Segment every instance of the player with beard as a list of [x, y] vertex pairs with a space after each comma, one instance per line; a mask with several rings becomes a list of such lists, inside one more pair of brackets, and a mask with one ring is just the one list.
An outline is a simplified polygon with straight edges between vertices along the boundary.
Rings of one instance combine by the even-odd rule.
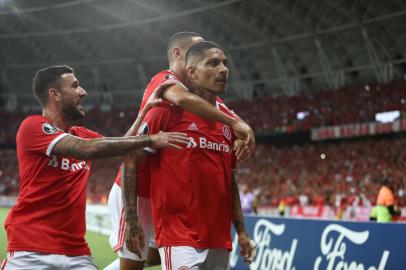
[[[88, 179], [91, 159], [124, 156], [144, 147], [165, 147], [182, 148], [178, 145], [186, 145], [188, 141], [182, 133], [164, 133], [148, 136], [102, 138], [99, 134], [83, 127], [73, 126], [86, 115], [82, 103], [87, 94], [75, 76], [73, 69], [66, 66], [53, 66], [37, 71], [33, 81], [33, 92], [42, 107], [42, 115], [30, 115], [22, 121], [16, 137], [20, 179], [20, 189], [16, 204], [11, 210], [5, 222], [8, 241], [7, 249], [8, 257], [2, 264], [2, 269], [97, 269], [91, 257], [89, 248], [84, 238], [86, 227], [85, 219], [86, 197], [86, 184]], [[142, 122], [138, 118], [137, 123]]]
[[[251, 261], [254, 248], [246, 231], [240, 201], [237, 184], [231, 171], [236, 162], [233, 147], [236, 139], [232, 134], [230, 126], [217, 122], [206, 120], [194, 114], [164, 102], [164, 104], [153, 108], [147, 113], [142, 128], [152, 134], [161, 131], [182, 131], [191, 138], [187, 148], [178, 153], [168, 150], [159, 151], [150, 157], [151, 167], [151, 194], [153, 221], [155, 226], [156, 240], [164, 270], [175, 269], [229, 269], [229, 251], [231, 247], [231, 222], [235, 227], [242, 253], [247, 261]], [[228, 78], [227, 58], [219, 46], [211, 42], [200, 42], [191, 46], [186, 55], [188, 77], [192, 83], [189, 89], [207, 101], [214, 107], [232, 116], [231, 112], [218, 101], [217, 95], [224, 92]], [[124, 196], [129, 196], [128, 201], [135, 202], [134, 193], [137, 181], [135, 164], [146, 155], [141, 150], [135, 154], [136, 163], [127, 158], [125, 165], [126, 172], [124, 182], [130, 183], [123, 192]], [[135, 222], [127, 222], [128, 230], [135, 224], [136, 230], [130, 242], [133, 249], [142, 249], [145, 244], [142, 231]], [[130, 211], [130, 217], [137, 222], [138, 218], [136, 211]]]
[[[143, 269], [145, 260], [151, 265], [160, 264], [159, 255], [155, 246], [150, 207], [150, 166], [149, 159], [146, 159], [139, 169], [137, 192], [137, 199], [132, 202], [133, 196], [127, 194], [125, 184], [132, 184], [122, 180], [126, 173], [123, 166], [118, 173], [114, 184], [111, 190], [108, 201], [110, 218], [112, 226], [112, 233], [109, 240], [113, 251], [117, 252], [119, 258], [104, 269], [109, 270], [138, 270]], [[252, 129], [233, 113], [227, 114], [212, 105], [204, 99], [188, 90], [185, 58], [186, 52], [193, 44], [203, 41], [201, 34], [190, 32], [178, 32], [171, 36], [168, 42], [167, 50], [169, 69], [160, 72], [153, 76], [144, 93], [140, 108], [142, 110], [146, 102], [152, 98], [160, 97], [183, 109], [194, 113], [205, 119], [223, 123], [231, 127], [237, 137], [241, 139], [235, 152], [238, 158], [246, 159], [253, 153], [255, 146], [255, 139]], [[132, 235], [139, 229], [143, 231], [143, 236], [146, 243], [144, 248], [135, 248], [131, 241]], [[136, 222], [131, 219], [133, 210], [138, 212], [138, 218]], [[225, 107], [221, 99], [216, 98], [221, 107]], [[134, 223], [126, 227], [127, 222]], [[133, 133], [138, 129], [131, 128]]]

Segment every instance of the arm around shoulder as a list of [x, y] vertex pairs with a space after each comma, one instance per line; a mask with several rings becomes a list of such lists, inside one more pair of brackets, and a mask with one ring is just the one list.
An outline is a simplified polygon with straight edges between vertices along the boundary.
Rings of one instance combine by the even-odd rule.
[[175, 84], [167, 88], [163, 93], [163, 98], [169, 101], [175, 105], [185, 110], [195, 114], [207, 120], [220, 122], [230, 126], [234, 125], [237, 120], [219, 110], [214, 106], [204, 99], [197, 95], [190, 92], [183, 86], [179, 84]]

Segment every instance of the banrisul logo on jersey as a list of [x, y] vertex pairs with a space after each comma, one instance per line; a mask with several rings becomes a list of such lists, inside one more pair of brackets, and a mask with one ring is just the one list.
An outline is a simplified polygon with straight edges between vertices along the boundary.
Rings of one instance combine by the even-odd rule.
[[198, 148], [219, 151], [225, 152], [227, 153], [231, 151], [230, 147], [225, 141], [221, 142], [221, 143], [208, 140], [206, 137], [199, 137], [196, 139], [192, 137], [189, 137], [189, 142], [187, 146], [187, 148]]
[[381, 224], [370, 222], [347, 222], [278, 218], [272, 218], [252, 216], [247, 216], [245, 219], [248, 232], [250, 236], [256, 243], [256, 255], [253, 262], [248, 266], [240, 255], [240, 249], [238, 245], [238, 238], [235, 234], [233, 241], [233, 249], [230, 256], [230, 264], [233, 270], [272, 270], [276, 269], [282, 270], [405, 270], [406, 260], [404, 253], [404, 239], [406, 239], [406, 224]]
[[48, 163], [49, 168], [50, 167], [57, 168], [67, 171], [77, 171], [87, 169], [85, 170], [90, 170], [89, 166], [87, 161], [80, 161], [72, 159], [67, 158], [63, 158], [52, 155]]

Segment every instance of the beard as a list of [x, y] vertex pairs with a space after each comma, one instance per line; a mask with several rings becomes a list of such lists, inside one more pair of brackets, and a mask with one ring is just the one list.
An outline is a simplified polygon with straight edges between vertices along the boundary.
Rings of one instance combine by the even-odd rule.
[[85, 113], [84, 112], [79, 110], [77, 105], [70, 103], [68, 104], [63, 104], [62, 107], [62, 116], [65, 121], [69, 123], [76, 123], [80, 122], [84, 119], [85, 115]]

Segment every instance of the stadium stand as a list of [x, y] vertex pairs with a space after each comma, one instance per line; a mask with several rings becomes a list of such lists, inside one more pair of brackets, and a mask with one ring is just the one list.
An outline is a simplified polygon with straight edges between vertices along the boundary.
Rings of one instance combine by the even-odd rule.
[[[229, 106], [236, 109], [242, 118], [247, 120], [253, 127], [258, 134], [277, 132], [291, 132], [307, 130], [313, 127], [339, 125], [355, 123], [370, 122], [375, 121], [375, 114], [380, 112], [387, 111], [398, 110], [402, 112], [406, 112], [406, 80], [398, 80], [388, 84], [364, 84], [346, 87], [333, 91], [321, 91], [310, 93], [304, 93], [291, 97], [286, 96], [259, 98], [252, 100], [242, 100], [230, 102]], [[297, 113], [302, 112], [308, 115], [302, 119], [298, 119]]]
[[406, 180], [406, 172], [404, 168], [404, 161], [406, 157], [406, 138], [402, 137], [392, 138], [375, 138], [358, 140], [323, 143], [308, 143], [301, 145], [289, 145], [285, 146], [271, 145], [258, 145], [254, 158], [247, 162], [239, 164], [239, 180], [252, 186], [259, 199], [258, 206], [277, 206], [283, 199], [287, 205], [311, 205], [316, 206], [322, 204], [328, 205], [338, 208], [345, 204], [352, 204], [357, 196], [363, 199], [358, 201], [359, 205], [374, 204], [379, 187], [376, 182], [383, 177], [389, 177], [394, 183], [395, 189], [398, 195], [398, 203], [404, 206], [406, 202], [405, 192]]
[[[233, 109], [255, 129], [257, 135], [282, 132], [289, 133], [308, 130], [315, 127], [349, 124], [353, 123], [374, 122], [376, 113], [387, 111], [398, 110], [403, 113], [402, 117], [406, 116], [406, 80], [395, 80], [388, 84], [366, 84], [350, 86], [333, 91], [320, 91], [312, 93], [303, 93], [290, 97], [286, 96], [258, 98], [251, 100], [235, 100], [228, 103], [229, 107]], [[110, 111], [102, 111], [98, 105], [89, 110], [86, 119], [85, 126], [106, 136], [118, 136], [124, 133], [136, 117], [139, 108], [132, 108], [112, 107]], [[39, 111], [31, 111], [25, 112], [21, 110], [17, 112], [10, 112], [0, 111], [0, 117], [6, 121], [1, 121], [0, 143], [13, 143], [19, 122], [26, 116]], [[302, 112], [307, 115], [302, 119], [298, 119], [297, 113]]]

